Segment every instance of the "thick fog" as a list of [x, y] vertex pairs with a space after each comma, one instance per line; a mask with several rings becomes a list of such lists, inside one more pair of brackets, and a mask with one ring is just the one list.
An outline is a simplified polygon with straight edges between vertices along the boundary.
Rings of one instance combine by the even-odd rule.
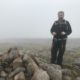
[[57, 12], [61, 10], [63, 10], [65, 13], [65, 19], [69, 21], [71, 24], [73, 32], [69, 37], [74, 38], [80, 38], [80, 8], [79, 10], [80, 6], [80, 1], [78, 0], [0, 0], [0, 38], [50, 38], [52, 37], [50, 33], [50, 29], [55, 20], [57, 20]]

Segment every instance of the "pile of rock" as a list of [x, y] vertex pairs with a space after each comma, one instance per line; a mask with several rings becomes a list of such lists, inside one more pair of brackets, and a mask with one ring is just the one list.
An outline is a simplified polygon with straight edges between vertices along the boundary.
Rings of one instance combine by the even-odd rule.
[[[20, 50], [19, 50], [16, 48], [10, 48], [9, 50], [3, 53], [0, 53], [0, 80], [80, 80], [80, 78], [78, 74], [77, 76], [78, 72], [77, 74], [75, 70], [74, 72], [73, 69], [69, 69], [67, 68], [63, 69], [62, 70], [60, 66], [53, 64], [47, 63], [42, 59], [29, 53], [28, 52], [24, 52]], [[73, 76], [74, 78], [74, 74], [76, 74], [76, 76], [74, 79]]]
[[25, 53], [21, 51], [16, 48], [10, 48], [7, 52], [0, 54], [0, 80], [62, 80], [62, 74], [59, 66], [59, 68], [53, 67], [55, 66], [50, 64], [44, 63], [39, 61], [39, 59], [34, 57], [33, 55]]

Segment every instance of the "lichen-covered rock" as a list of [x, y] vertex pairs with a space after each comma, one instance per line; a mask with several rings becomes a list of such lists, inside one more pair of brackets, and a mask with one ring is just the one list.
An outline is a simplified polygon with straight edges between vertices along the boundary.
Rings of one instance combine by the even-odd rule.
[[24, 72], [25, 70], [25, 68], [22, 68], [20, 67], [11, 72], [8, 76], [9, 78], [13, 77], [20, 72]]
[[42, 70], [43, 69], [39, 69], [35, 71], [31, 79], [32, 80], [50, 80], [50, 78], [46, 71]]
[[0, 80], [6, 80], [6, 78], [2, 77], [0, 77]]
[[76, 80], [80, 80], [80, 77], [77, 77]]
[[14, 76], [14, 80], [26, 80], [25, 77], [24, 72], [20, 72]]
[[62, 69], [62, 72], [63, 76], [72, 76], [72, 73], [70, 69]]
[[25, 61], [25, 66], [27, 70], [27, 73], [30, 74], [28, 75], [32, 77], [31, 80], [50, 80], [50, 78], [47, 72], [40, 67], [37, 61], [33, 55], [29, 55], [25, 54], [23, 58], [23, 61]]
[[5, 71], [1, 71], [0, 73], [2, 77], [7, 77], [7, 73]]
[[62, 80], [62, 72], [60, 66], [54, 64], [50, 64], [39, 61], [37, 57], [37, 62], [38, 60], [39, 64], [41, 67], [42, 68], [47, 71], [47, 72], [49, 75], [51, 79], [52, 80]]
[[69, 76], [65, 76], [64, 75], [63, 80], [71, 80], [73, 79]]

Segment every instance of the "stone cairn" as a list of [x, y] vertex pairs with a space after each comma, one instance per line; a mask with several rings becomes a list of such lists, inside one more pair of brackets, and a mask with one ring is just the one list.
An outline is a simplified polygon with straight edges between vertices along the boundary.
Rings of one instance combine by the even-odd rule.
[[[71, 77], [72, 75], [71, 71], [67, 69], [61, 69], [61, 67], [57, 65], [44, 62], [42, 59], [29, 53], [22, 51], [16, 48], [10, 48], [10, 49], [3, 53], [0, 53], [0, 80], [73, 80]], [[76, 80], [80, 80], [80, 77], [77, 77], [77, 79], [73, 79]]]

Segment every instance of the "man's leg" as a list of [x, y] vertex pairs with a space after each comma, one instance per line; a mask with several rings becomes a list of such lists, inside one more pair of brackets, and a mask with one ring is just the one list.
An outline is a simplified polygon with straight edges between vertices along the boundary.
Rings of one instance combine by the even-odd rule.
[[66, 40], [63, 40], [59, 42], [59, 52], [57, 60], [57, 64], [62, 66], [63, 58], [63, 57], [65, 50], [66, 44]]
[[51, 63], [56, 64], [57, 56], [58, 47], [57, 46], [57, 40], [53, 40], [51, 51]]

